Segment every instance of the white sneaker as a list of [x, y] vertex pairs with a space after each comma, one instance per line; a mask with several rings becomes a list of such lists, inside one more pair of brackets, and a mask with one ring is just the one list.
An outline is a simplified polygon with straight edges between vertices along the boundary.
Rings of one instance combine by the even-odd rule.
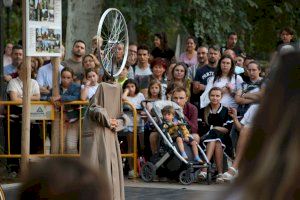
[[237, 178], [238, 174], [238, 170], [233, 167], [229, 167], [233, 173], [234, 174], [229, 173], [228, 171], [223, 174], [223, 177], [224, 181], [232, 182], [233, 180]]

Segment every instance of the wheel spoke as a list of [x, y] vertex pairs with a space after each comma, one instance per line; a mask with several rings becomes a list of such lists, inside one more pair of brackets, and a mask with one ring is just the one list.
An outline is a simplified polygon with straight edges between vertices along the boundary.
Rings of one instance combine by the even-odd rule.
[[[98, 29], [99, 30], [98, 35], [102, 37], [103, 41], [104, 57], [100, 60], [105, 70], [110, 74], [113, 66], [114, 70], [114, 76], [120, 73], [124, 66], [126, 62], [127, 58], [127, 52], [123, 55], [123, 59], [122, 63], [116, 63], [115, 58], [117, 52], [116, 48], [118, 44], [123, 43], [124, 45], [124, 51], [128, 50], [128, 36], [126, 24], [125, 20], [122, 14], [118, 10], [114, 9], [110, 9], [106, 11], [101, 17], [100, 22]], [[150, 170], [152, 169], [147, 169]]]

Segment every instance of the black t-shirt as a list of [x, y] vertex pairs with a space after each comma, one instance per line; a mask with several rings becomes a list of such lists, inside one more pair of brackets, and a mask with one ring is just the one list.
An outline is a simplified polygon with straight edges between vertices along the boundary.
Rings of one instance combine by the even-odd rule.
[[197, 69], [196, 73], [195, 80], [196, 81], [200, 82], [202, 84], [207, 85], [207, 82], [208, 78], [212, 77], [214, 74], [215, 68], [212, 67], [208, 65], [204, 65], [203, 67]]
[[157, 47], [153, 49], [151, 53], [151, 54], [154, 58], [161, 57], [159, 58], [164, 58], [170, 61], [171, 61], [171, 60], [174, 56], [175, 55], [173, 50], [169, 49], [169, 48], [165, 50], [164, 51], [160, 49]]
[[[207, 85], [207, 79], [214, 75], [215, 68], [208, 66], [210, 65], [205, 65], [202, 67], [197, 69], [195, 77], [195, 81], [197, 81], [201, 83], [202, 84]], [[196, 106], [199, 110], [199, 105], [200, 97], [203, 92], [203, 91], [197, 94], [194, 94], [192, 89], [191, 88], [191, 93], [190, 102]]]

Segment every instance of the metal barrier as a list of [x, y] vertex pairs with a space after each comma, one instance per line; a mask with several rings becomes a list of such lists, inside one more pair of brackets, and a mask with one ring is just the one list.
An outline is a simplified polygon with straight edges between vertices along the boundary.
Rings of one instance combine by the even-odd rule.
[[[87, 105], [90, 103], [87, 101], [74, 101], [70, 102], [63, 103], [59, 105], [60, 111], [60, 153], [56, 154], [46, 154], [46, 148], [45, 144], [46, 138], [46, 122], [51, 120], [35, 120], [38, 121], [42, 121], [43, 143], [44, 151], [43, 149], [44, 154], [29, 154], [29, 158], [55, 157], [80, 157], [81, 149], [82, 122], [82, 111], [83, 105]], [[79, 121], [79, 154], [68, 154], [64, 153], [64, 105], [79, 105], [79, 116], [80, 120]], [[23, 103], [19, 101], [0, 101], [0, 106], [7, 106], [7, 111], [6, 115], [7, 121], [7, 154], [0, 154], [0, 158], [21, 158], [21, 154], [11, 154], [10, 139], [11, 134], [10, 132], [11, 128], [10, 124], [11, 114], [11, 106], [17, 106]], [[131, 157], [133, 158], [134, 170], [136, 176], [137, 174], [137, 112], [134, 106], [129, 101], [125, 101], [122, 103], [129, 105], [133, 112], [133, 153], [121, 154], [121, 156], [126, 158]], [[47, 101], [31, 101], [31, 105], [47, 105], [52, 106], [54, 105]]]

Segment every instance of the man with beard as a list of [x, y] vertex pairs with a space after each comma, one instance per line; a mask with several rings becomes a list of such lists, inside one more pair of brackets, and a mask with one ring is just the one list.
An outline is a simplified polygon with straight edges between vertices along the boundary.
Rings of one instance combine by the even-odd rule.
[[75, 82], [79, 82], [83, 79], [84, 75], [84, 73], [82, 65], [82, 59], [85, 54], [86, 46], [85, 42], [81, 40], [76, 40], [73, 45], [72, 52], [72, 57], [67, 60], [66, 60], [61, 63], [64, 67], [68, 67], [72, 69], [74, 71], [75, 77], [74, 75]]
[[226, 42], [226, 46], [222, 47], [221, 52], [221, 53], [225, 53], [223, 52], [228, 49], [232, 49], [236, 54], [240, 54], [244, 52], [242, 50], [237, 44], [238, 36], [236, 32], [232, 32], [228, 34], [227, 40]]
[[[197, 50], [197, 56], [198, 64], [193, 66], [189, 68], [188, 69], [188, 76], [189, 78], [192, 82], [191, 88], [193, 88], [193, 85], [194, 83], [197, 70], [202, 68], [203, 66], [208, 64], [208, 47], [204, 45], [203, 46], [199, 46]], [[191, 92], [190, 103], [194, 104], [194, 105], [198, 106], [199, 100], [199, 93], [194, 93], [192, 89]], [[195, 82], [196, 85], [199, 82]]]
[[213, 45], [215, 46], [211, 46], [208, 51], [208, 64], [203, 66], [203, 67], [197, 69], [196, 75], [194, 80], [192, 89], [193, 94], [198, 95], [197, 101], [193, 103], [198, 107], [199, 109], [199, 102], [201, 94], [202, 94], [206, 87], [208, 78], [214, 75], [215, 68], [217, 67], [219, 59], [220, 59], [221, 55], [220, 51], [220, 47], [217, 45]]
[[196, 79], [195, 78], [197, 69], [198, 69], [208, 64], [208, 47], [205, 45], [201, 46], [199, 46], [197, 50], [197, 56], [198, 64], [193, 66], [189, 68], [188, 69], [188, 77], [192, 80]]
[[8, 66], [4, 66], [4, 79], [7, 83], [8, 82], [13, 78], [16, 78], [18, 76], [17, 72], [17, 68], [22, 64], [23, 58], [23, 51], [22, 46], [18, 45], [17, 45], [13, 47], [12, 52], [12, 64], [6, 65]]

